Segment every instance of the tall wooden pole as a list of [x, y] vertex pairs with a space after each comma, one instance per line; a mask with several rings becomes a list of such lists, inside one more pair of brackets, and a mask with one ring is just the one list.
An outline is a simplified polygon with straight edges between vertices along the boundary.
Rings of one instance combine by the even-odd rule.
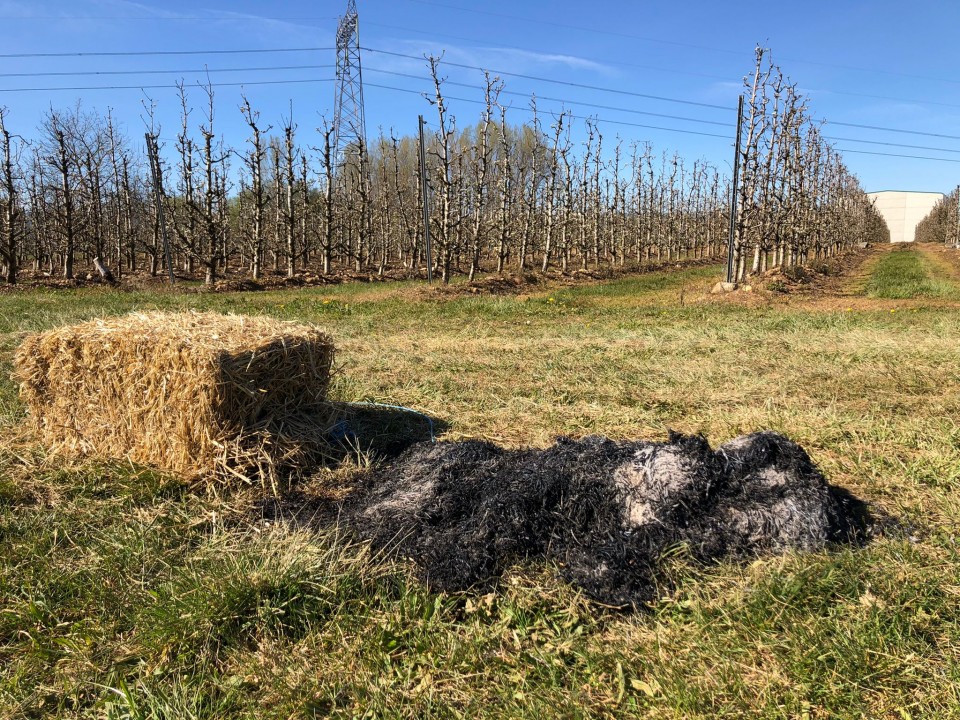
[[734, 270], [735, 238], [737, 222], [737, 208], [741, 144], [742, 123], [744, 98], [740, 94], [738, 102], [738, 110], [735, 152], [731, 190], [728, 248], [727, 269], [726, 282], [734, 282]]
[[957, 216], [955, 230], [955, 247], [960, 248], [960, 185], [958, 185], [956, 190], [957, 198], [957, 204], [956, 208], [957, 212]]
[[428, 283], [432, 283], [432, 267], [433, 263], [430, 230], [430, 212], [429, 185], [426, 168], [426, 153], [424, 131], [425, 122], [423, 116], [419, 115], [419, 139], [420, 171], [422, 187], [422, 205], [424, 241]]
[[175, 284], [169, 241], [165, 221], [161, 173], [155, 135], [146, 132], [145, 137], [147, 146], [148, 158], [150, 165], [156, 204], [164, 251], [165, 262], [170, 284]]

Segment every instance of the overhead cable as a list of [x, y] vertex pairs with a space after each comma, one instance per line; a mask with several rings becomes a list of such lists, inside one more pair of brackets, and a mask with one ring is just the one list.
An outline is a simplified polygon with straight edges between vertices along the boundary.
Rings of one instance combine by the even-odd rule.
[[[597, 91], [655, 100], [726, 111], [730, 111], [731, 107], [727, 106], [655, 95], [640, 93], [624, 90], [568, 81], [554, 79], [471, 65], [443, 60], [441, 64], [449, 66], [482, 71], [488, 71], [495, 74], [532, 80]], [[360, 49], [370, 52], [416, 60], [424, 60], [418, 56], [366, 47]]]
[[[573, 100], [550, 97], [537, 94], [536, 99], [571, 104], [643, 115], [725, 127], [730, 127], [732, 123], [658, 113]], [[432, 82], [431, 78], [424, 76], [376, 68], [366, 67], [366, 71]], [[484, 89], [474, 84], [445, 80], [444, 84], [473, 89]], [[524, 93], [502, 89], [499, 94], [504, 94], [525, 97], [530, 97], [530, 93]]]
[[[14, 88], [10, 89], [0, 88], [0, 93], [25, 92], [81, 91], [110, 90], [173, 89], [177, 88], [177, 84], [160, 84], [156, 85], [99, 86], [71, 87], [54, 87]], [[315, 83], [334, 82], [336, 78], [323, 78], [321, 79], [307, 79], [273, 80], [238, 82], [219, 82], [209, 83], [213, 87], [240, 87], [260, 85], [303, 84]], [[202, 83], [203, 88], [208, 84]]]
[[884, 153], [880, 152], [837, 148], [837, 152], [842, 153], [849, 153], [898, 158], [903, 158], [952, 163], [960, 163], [960, 159], [946, 158], [941, 158], [903, 154]]
[[886, 142], [861, 139], [840, 137], [822, 136], [827, 140], [838, 142], [853, 142], [865, 144], [922, 150], [951, 153], [960, 153], [960, 149], [954, 149], [938, 147], [924, 146]]
[[259, 67], [233, 68], [172, 69], [155, 69], [133, 70], [99, 71], [40, 72], [22, 73], [0, 73], [0, 77], [51, 77], [84, 76], [125, 75], [178, 74], [217, 73], [248, 72], [328, 69], [337, 67], [333, 64], [324, 64], [322, 65], [269, 66]]
[[52, 57], [117, 57], [140, 56], [169, 56], [192, 55], [257, 54], [328, 51], [336, 50], [335, 47], [307, 47], [303, 48], [244, 49], [196, 50], [142, 51], [110, 52], [62, 52], [40, 53], [10, 53], [0, 54], [0, 58], [29, 58]]
[[536, 19], [517, 16], [471, 7], [454, 6], [432, 0], [407, 0], [410, 2], [455, 10], [461, 12], [468, 12], [506, 19], [527, 22], [583, 32], [588, 32], [679, 47], [703, 50], [727, 54], [742, 55], [742, 52], [721, 48], [700, 45], [678, 41], [668, 40], [661, 37], [644, 36], [609, 30], [602, 30], [542, 19]]
[[[593, 28], [546, 20], [512, 15], [470, 7], [456, 6], [431, 0], [408, 0], [408, 2], [445, 8], [462, 12], [469, 12], [539, 25], [548, 25], [573, 30], [629, 39], [732, 55], [743, 56], [741, 51], [665, 39], [661, 37], [642, 36], [613, 30]], [[870, 68], [788, 57], [783, 61], [875, 74], [881, 74], [953, 84], [960, 84], [958, 79], [914, 74], [874, 67]]]
[[[588, 116], [583, 116], [564, 111], [565, 116], [573, 119], [586, 120], [592, 120], [603, 123], [658, 130], [669, 132], [686, 134], [724, 139], [728, 141], [732, 140], [731, 136], [711, 133], [635, 123]], [[419, 95], [423, 96], [423, 92], [415, 90], [364, 82], [364, 86], [368, 86]], [[448, 100], [484, 105], [485, 101], [449, 96], [443, 96]], [[528, 108], [518, 108], [524, 111], [533, 112]]]
[[868, 129], [878, 131], [934, 137], [947, 139], [960, 140], [960, 136], [902, 129], [879, 126], [843, 122], [828, 120], [824, 120], [827, 124], [839, 126], [863, 129]]
[[[420, 29], [364, 20], [364, 26], [372, 26], [403, 31], [466, 42], [483, 43], [485, 50], [526, 53], [533, 55], [549, 55], [564, 57], [563, 53], [511, 46], [489, 46], [489, 39], [472, 38]], [[590, 58], [577, 56], [576, 59], [599, 65], [615, 66], [691, 76], [723, 81], [740, 80], [740, 76], [735, 77], [716, 75], [706, 73], [617, 61], [606, 59]]]

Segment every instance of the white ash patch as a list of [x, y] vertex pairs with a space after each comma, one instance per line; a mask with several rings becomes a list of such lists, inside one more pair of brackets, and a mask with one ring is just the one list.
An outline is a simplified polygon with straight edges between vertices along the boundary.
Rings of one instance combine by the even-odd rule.
[[436, 482], [431, 480], [418, 484], [411, 484], [404, 487], [398, 487], [381, 501], [366, 508], [363, 512], [364, 516], [373, 519], [381, 515], [392, 513], [402, 513], [409, 514], [414, 513], [426, 505], [428, 500], [435, 490]]

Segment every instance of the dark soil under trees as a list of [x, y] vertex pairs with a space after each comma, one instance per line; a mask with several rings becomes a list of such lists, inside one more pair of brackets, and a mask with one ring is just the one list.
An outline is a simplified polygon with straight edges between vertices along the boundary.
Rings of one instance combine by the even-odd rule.
[[[474, 294], [509, 295], [524, 292], [546, 284], [572, 286], [665, 270], [695, 267], [716, 264], [719, 258], [684, 258], [673, 261], [653, 260], [638, 264], [631, 262], [623, 267], [606, 264], [588, 269], [570, 268], [566, 273], [554, 268], [545, 273], [537, 271], [482, 274], [472, 281], [467, 281], [465, 275], [456, 275], [454, 284], [444, 285], [436, 280], [425, 292], [443, 297]], [[425, 269], [388, 268], [382, 274], [374, 268], [361, 272], [340, 268], [326, 275], [311, 268], [298, 271], [293, 278], [281, 272], [267, 272], [258, 280], [253, 280], [245, 270], [232, 268], [222, 272], [213, 285], [202, 285], [202, 273], [186, 274], [178, 270], [176, 274], [178, 291], [210, 292], [217, 293], [277, 290], [301, 287], [319, 287], [349, 283], [372, 283], [414, 281], [427, 282]], [[85, 269], [69, 280], [57, 274], [21, 269], [16, 285], [0, 284], [0, 293], [37, 288], [54, 289], [93, 288], [107, 285], [96, 273]], [[152, 275], [144, 271], [122, 274], [116, 286], [124, 290], [164, 289], [169, 286], [165, 272]]]

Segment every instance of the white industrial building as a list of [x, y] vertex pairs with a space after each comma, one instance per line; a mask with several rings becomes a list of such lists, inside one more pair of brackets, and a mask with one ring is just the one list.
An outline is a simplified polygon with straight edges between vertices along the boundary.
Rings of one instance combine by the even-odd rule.
[[945, 197], [943, 193], [929, 192], [889, 191], [867, 193], [889, 228], [892, 243], [914, 242], [917, 226], [931, 211], [938, 201]]

